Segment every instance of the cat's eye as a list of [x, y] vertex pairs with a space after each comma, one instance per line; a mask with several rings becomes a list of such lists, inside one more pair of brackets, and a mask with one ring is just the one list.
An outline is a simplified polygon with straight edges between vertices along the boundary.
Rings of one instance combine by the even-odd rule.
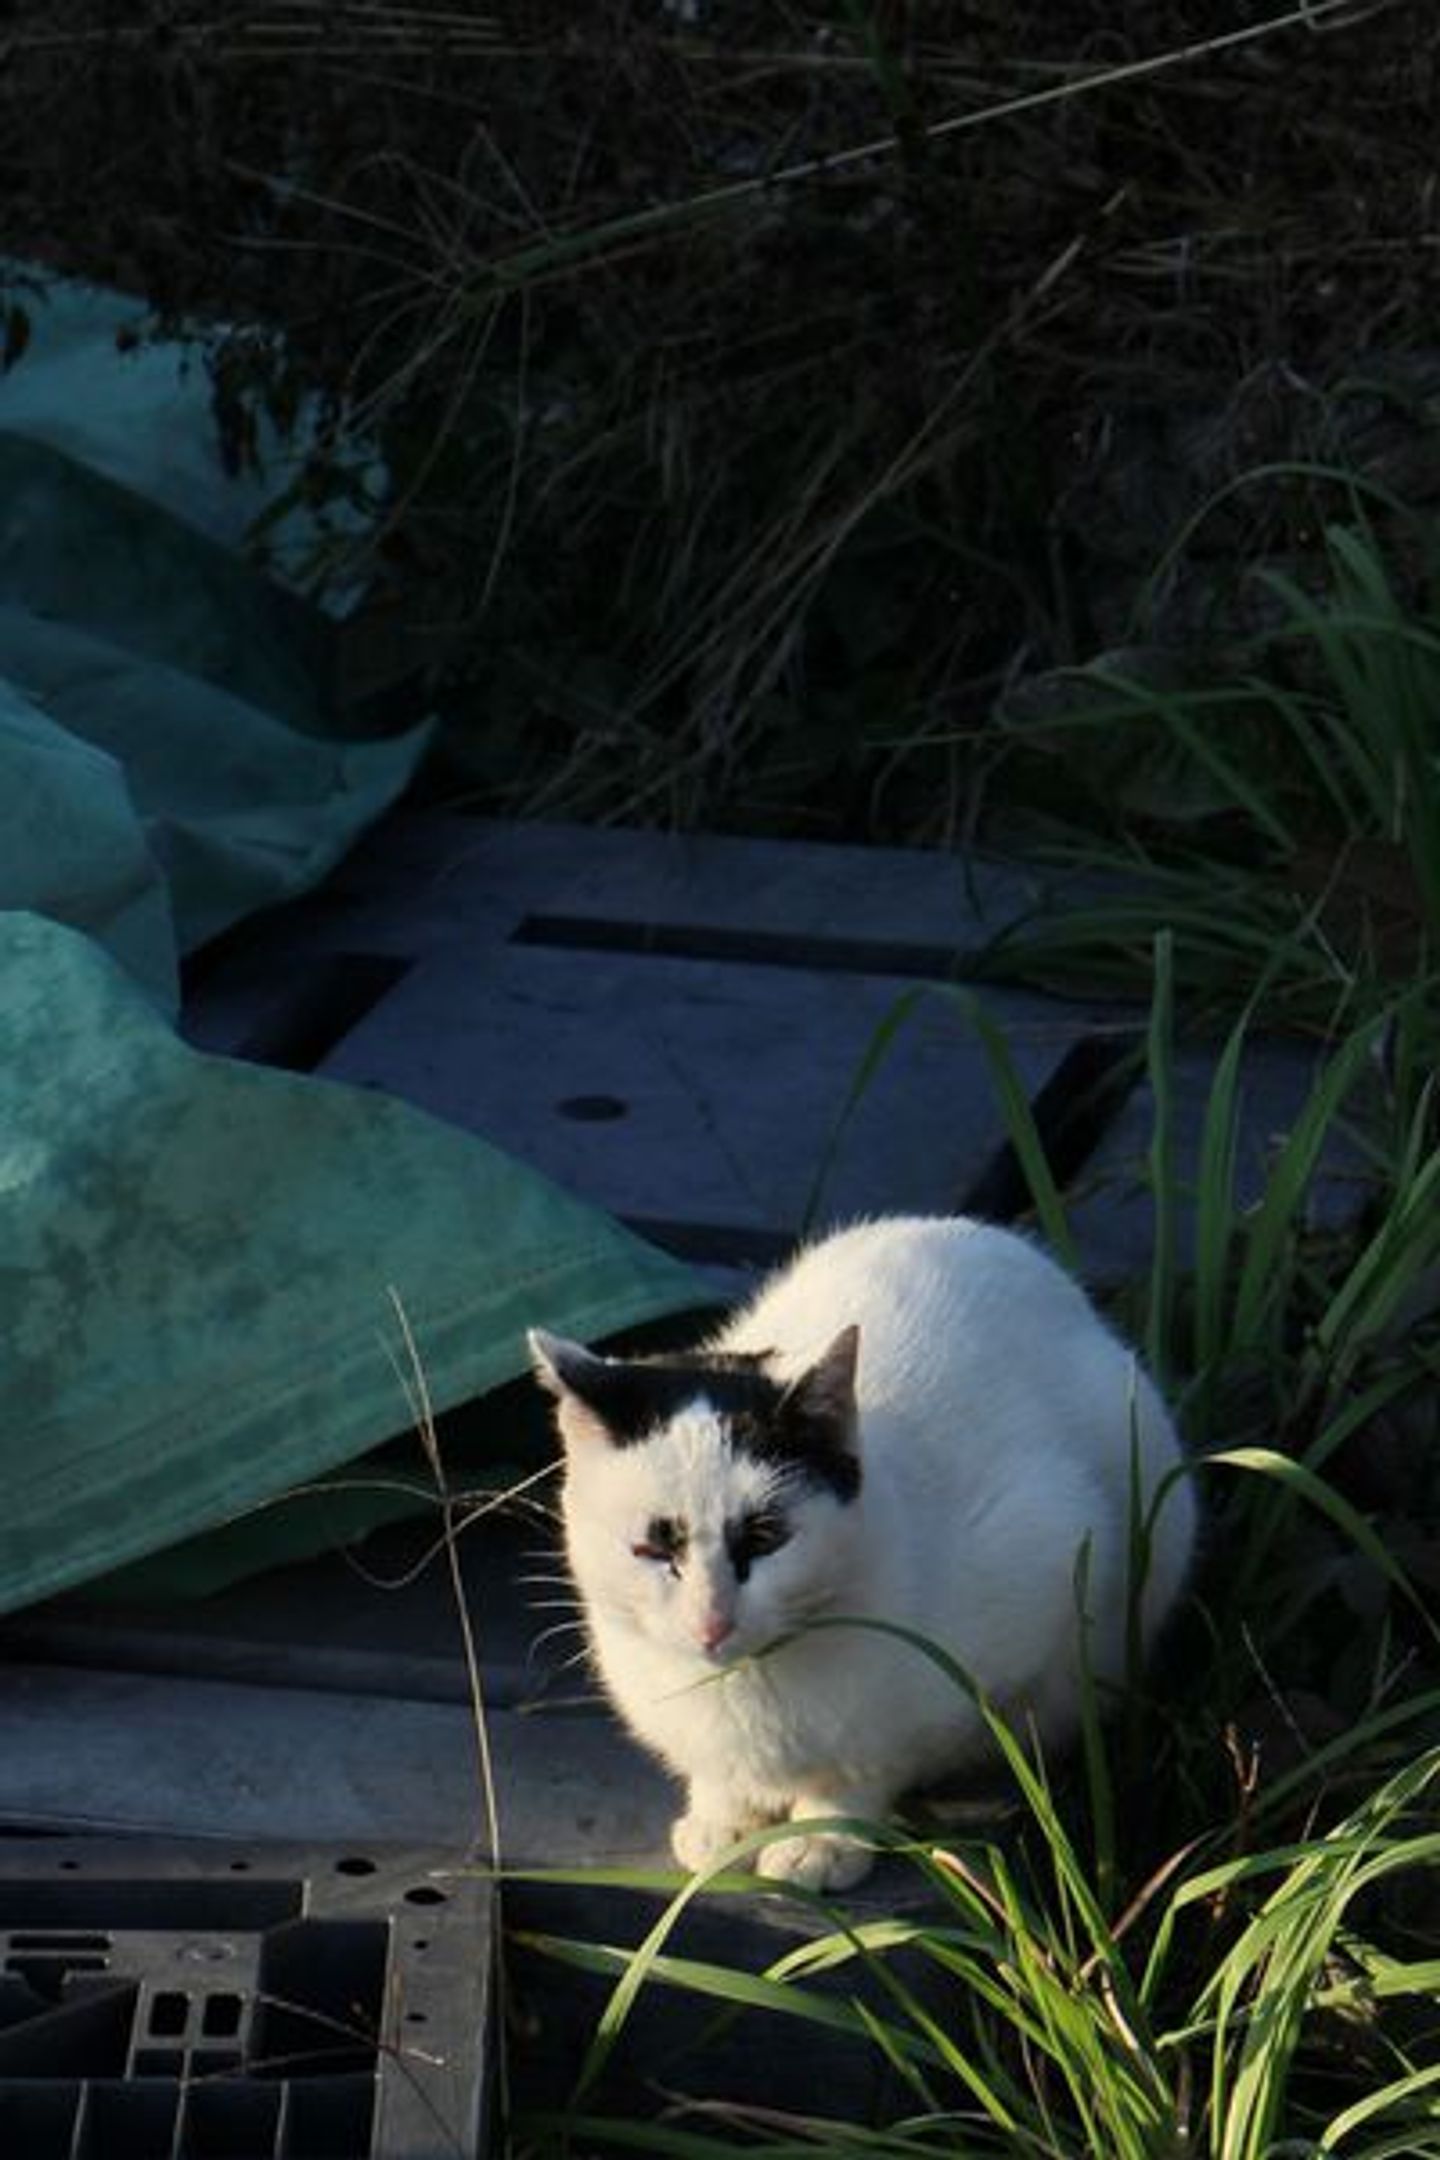
[[747, 1569], [753, 1561], [776, 1552], [789, 1542], [792, 1533], [784, 1517], [778, 1513], [761, 1512], [746, 1517], [728, 1533], [727, 1543], [732, 1563], [738, 1571]]
[[670, 1518], [654, 1518], [648, 1525], [644, 1538], [631, 1546], [633, 1556], [643, 1560], [668, 1564], [676, 1573], [686, 1545], [686, 1534], [682, 1525]]

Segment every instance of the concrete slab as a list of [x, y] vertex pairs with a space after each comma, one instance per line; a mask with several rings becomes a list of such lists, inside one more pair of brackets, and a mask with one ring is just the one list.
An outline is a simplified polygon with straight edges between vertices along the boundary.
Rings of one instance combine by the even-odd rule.
[[[392, 1092], [490, 1139], [662, 1243], [706, 1253], [708, 1229], [762, 1261], [777, 1258], [806, 1226], [874, 1212], [958, 1208], [1005, 1138], [984, 1049], [954, 999], [887, 977], [618, 954], [530, 950], [449, 951], [421, 964], [322, 1061], [324, 1075]], [[1036, 1093], [1087, 1026], [1086, 1015], [1040, 997], [987, 992], [985, 1009], [1007, 1036], [1024, 1085]]]
[[[0, 1824], [50, 1829], [331, 1842], [378, 1840], [441, 1845], [489, 1855], [488, 1819], [473, 1715], [464, 1706], [203, 1680], [12, 1664], [0, 1667]], [[509, 1710], [486, 1715], [503, 1858], [510, 1865], [566, 1867], [602, 1863], [664, 1865], [673, 1794], [663, 1778], [602, 1713]]]
[[527, 942], [637, 950], [725, 950], [731, 958], [810, 951], [812, 964], [929, 978], [954, 973], [1002, 931], [1036, 911], [1051, 888], [1038, 872], [937, 851], [859, 848], [558, 824], [522, 824], [407, 809], [367, 836], [318, 892], [221, 940], [189, 967], [183, 1027], [196, 1046], [223, 1054], [270, 1056], [264, 1045], [312, 1032], [317, 1006], [328, 1010], [336, 1039], [343, 1031], [346, 1000], [356, 1018], [384, 994], [383, 976], [456, 944], [471, 951]]
[[[924, 986], [956, 975], [1044, 898], [1040, 878], [1023, 869], [941, 853], [471, 820], [439, 813], [407, 813], [379, 828], [317, 896], [218, 948], [193, 970], [184, 1025], [196, 1044], [391, 1092], [499, 1144], [691, 1260], [741, 1272], [716, 1279], [732, 1290], [784, 1253], [802, 1228], [872, 1211], [961, 1208], [1004, 1140], [984, 1055], [954, 1001]], [[1010, 1041], [1024, 1085], [1037, 1094], [1094, 1021], [1086, 1008], [1040, 996], [985, 990], [986, 1009]]]

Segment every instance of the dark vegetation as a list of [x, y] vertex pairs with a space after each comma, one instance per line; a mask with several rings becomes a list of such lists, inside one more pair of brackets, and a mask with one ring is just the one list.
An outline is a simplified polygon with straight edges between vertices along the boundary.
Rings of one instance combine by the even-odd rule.
[[[1430, 4], [1315, 5], [1263, 36], [1268, 7], [1169, 0], [1140, 9], [829, 0], [819, 7], [709, 0], [692, 26], [657, 0], [536, 0], [483, 11], [293, 0], [257, 7], [157, 0], [132, 23], [83, 6], [18, 9], [4, 80], [10, 230], [24, 248], [151, 296], [161, 314], [241, 324], [211, 345], [221, 434], [232, 459], [246, 456], [258, 404], [289, 413], [303, 387], [329, 385], [338, 428], [376, 431], [393, 470], [373, 599], [422, 635], [449, 718], [448, 776], [483, 805], [942, 842], [1005, 807], [1020, 734], [1030, 803], [1171, 825], [1214, 807], [1198, 774], [1122, 752], [1075, 761], [1020, 686], [1120, 648], [1187, 683], [1276, 615], [1252, 577], [1257, 563], [1322, 576], [1324, 521], [1358, 512], [1346, 483], [1255, 469], [1318, 459], [1419, 509], [1440, 493], [1435, 20]], [[1407, 592], [1423, 573], [1414, 533], [1384, 521]], [[305, 483], [320, 497], [346, 483], [322, 455]]]
[[[1264, 2155], [1440, 2152], [1435, 1777], [1440, 1772], [1439, 1209], [1433, 951], [1440, 920], [1440, 20], [1432, 1], [1153, 0], [1147, 5], [702, 0], [695, 22], [653, 0], [538, 0], [481, 11], [277, 0], [265, 7], [150, 3], [134, 23], [79, 6], [12, 8], [1, 91], [11, 237], [24, 253], [144, 292], [158, 321], [240, 325], [206, 333], [226, 457], [254, 456], [257, 420], [324, 386], [330, 429], [298, 485], [321, 506], [351, 491], [346, 434], [378, 439], [392, 475], [367, 563], [369, 629], [446, 720], [429, 788], [494, 812], [692, 823], [838, 838], [1060, 847], [1129, 878], [1122, 897], [1036, 931], [994, 965], [1056, 983], [1097, 982], [1149, 996], [1156, 1260], [1129, 1313], [1210, 1461], [1211, 1556], [1171, 1672], [1136, 1723], [1093, 1741], [1063, 1797], [1015, 1761], [1024, 1836], [915, 1858], [949, 1913], [919, 1948], [959, 1991], [945, 2031], [889, 1982], [886, 2020], [853, 2029], [902, 2069], [914, 2112], [874, 2147], [838, 2124], [725, 2125], [768, 2150]], [[1314, 1098], [1254, 1205], [1236, 1200], [1233, 1155], [1242, 1048], [1260, 1023], [1300, 1027], [1327, 1047]], [[1235, 1025], [1188, 1170], [1169, 1127], [1177, 1028]], [[1319, 1229], [1304, 1197], [1316, 1160], [1342, 1126], [1369, 1169], [1370, 1199], [1350, 1231]], [[1064, 1245], [1064, 1213], [1014, 1111], [1044, 1227]], [[886, 1945], [839, 1930], [832, 1964], [874, 1967]], [[9, 345], [23, 366], [25, 287], [15, 286]], [[616, 2031], [638, 1968], [622, 1959]]]

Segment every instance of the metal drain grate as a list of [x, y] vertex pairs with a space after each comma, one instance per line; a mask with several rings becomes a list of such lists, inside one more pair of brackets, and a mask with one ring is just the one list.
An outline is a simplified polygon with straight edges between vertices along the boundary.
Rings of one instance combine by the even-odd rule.
[[32, 2160], [469, 2160], [479, 2149], [485, 2083], [492, 1891], [479, 1872], [436, 1852], [348, 1851], [17, 1838], [0, 1842], [0, 2154]]

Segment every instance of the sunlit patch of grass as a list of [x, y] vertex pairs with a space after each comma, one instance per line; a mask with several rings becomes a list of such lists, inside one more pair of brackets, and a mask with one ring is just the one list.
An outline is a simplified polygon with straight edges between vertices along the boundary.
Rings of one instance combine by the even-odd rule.
[[[1005, 1840], [924, 1841], [902, 1848], [895, 1865], [915, 1871], [927, 1890], [923, 1918], [852, 1917], [832, 1908], [829, 1927], [753, 1975], [674, 1956], [666, 1946], [699, 1886], [682, 1888], [635, 1951], [550, 1942], [540, 1948], [615, 1980], [574, 2108], [524, 2125], [528, 2143], [702, 2154], [753, 2147], [768, 2153], [994, 2154], [1109, 2155], [1155, 2160], [1192, 2152], [1254, 2160], [1285, 2150], [1360, 2155], [1439, 2153], [1434, 1957], [1414, 1954], [1394, 1920], [1395, 1898], [1440, 1865], [1433, 1805], [1440, 1749], [1424, 1749], [1309, 1834], [1235, 1854], [1222, 1827], [1175, 1846], [1118, 1900], [1102, 1905], [1066, 1821], [1071, 1808], [1017, 1738], [995, 1720], [1026, 1816]], [[586, 2104], [641, 1990], [668, 1987], [880, 2052], [909, 2097], [906, 2111], [888, 2124], [791, 2119], [737, 2105], [719, 2135], [715, 2102], [692, 2112], [676, 2101], [657, 2122], [611, 2121]]]

